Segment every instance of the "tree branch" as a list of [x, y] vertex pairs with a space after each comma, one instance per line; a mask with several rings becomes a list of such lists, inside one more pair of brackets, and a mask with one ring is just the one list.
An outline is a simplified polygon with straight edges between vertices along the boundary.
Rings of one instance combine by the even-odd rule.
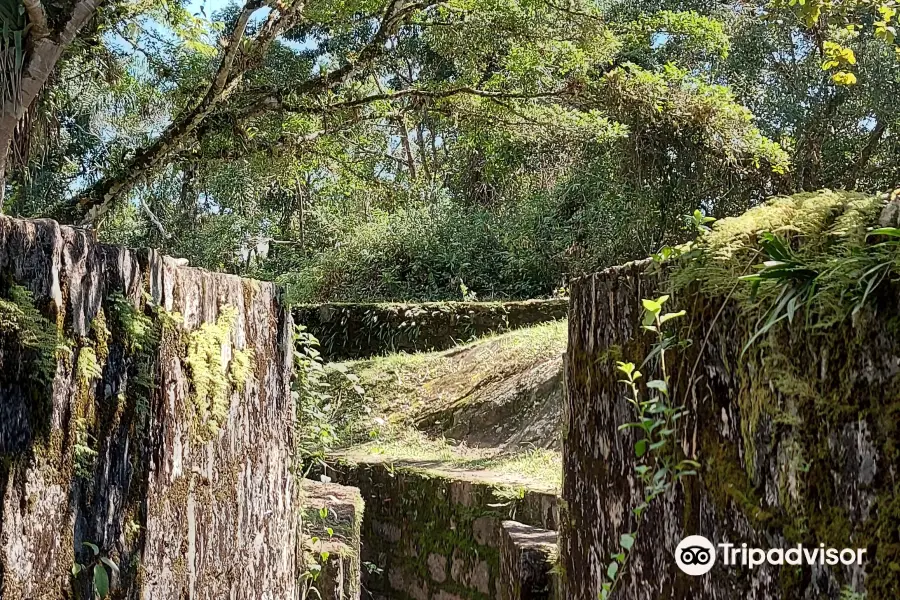
[[867, 142], [858, 155], [855, 161], [849, 166], [845, 172], [834, 180], [844, 178], [844, 187], [847, 189], [855, 189], [857, 181], [877, 148], [881, 142], [887, 130], [887, 124], [883, 118], [879, 117], [876, 121], [875, 126], [868, 136]]
[[[534, 99], [557, 97], [563, 96], [569, 92], [568, 87], [546, 92], [529, 93], [525, 92], [512, 92], [484, 90], [469, 86], [460, 86], [442, 90], [406, 89], [386, 92], [320, 106], [312, 105], [292, 105], [275, 96], [270, 96], [259, 101], [258, 105], [265, 106], [267, 110], [284, 110], [291, 113], [310, 114], [316, 114], [358, 107], [380, 101], [390, 101], [404, 98], [437, 99], [444, 99], [459, 95], [468, 95], [497, 100]], [[247, 111], [237, 113], [242, 117], [248, 116]]]
[[33, 40], [44, 38], [50, 35], [50, 31], [45, 10], [41, 0], [22, 0], [31, 28], [29, 34]]

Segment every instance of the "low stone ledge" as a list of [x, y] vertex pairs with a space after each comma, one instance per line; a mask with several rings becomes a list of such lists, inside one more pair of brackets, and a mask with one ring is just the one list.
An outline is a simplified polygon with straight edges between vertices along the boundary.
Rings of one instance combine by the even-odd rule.
[[305, 326], [320, 342], [322, 354], [328, 360], [342, 360], [363, 358], [398, 351], [410, 352], [444, 350], [475, 338], [566, 318], [568, 310], [568, 298], [511, 302], [451, 302], [407, 304], [343, 303], [297, 305], [293, 309], [295, 321]]
[[549, 600], [554, 597], [554, 578], [553, 569], [558, 558], [558, 532], [537, 528], [514, 521], [503, 521], [501, 525], [500, 540], [500, 557], [499, 596], [500, 600]]
[[415, 467], [402, 462], [382, 463], [373, 458], [372, 462], [356, 462], [339, 465], [328, 473], [337, 481], [359, 487], [367, 506], [367, 516], [362, 525], [362, 560], [372, 567], [363, 571], [364, 586], [376, 597], [402, 598], [490, 600], [500, 596], [501, 524], [504, 520], [514, 518], [531, 525], [552, 528], [558, 522], [558, 498], [554, 493], [514, 486], [508, 481], [493, 481], [476, 473], [446, 472], [436, 468]]
[[307, 581], [304, 598], [316, 598], [315, 589], [323, 600], [359, 600], [361, 592], [361, 530], [364, 508], [364, 504], [359, 488], [305, 479], [302, 486], [304, 495], [303, 502], [304, 555], [305, 559], [304, 577]]
[[315, 539], [304, 541], [304, 561], [308, 567], [305, 577], [307, 582], [302, 591], [302, 600], [356, 600], [360, 599], [359, 570], [359, 555], [351, 551], [347, 544], [334, 540]]

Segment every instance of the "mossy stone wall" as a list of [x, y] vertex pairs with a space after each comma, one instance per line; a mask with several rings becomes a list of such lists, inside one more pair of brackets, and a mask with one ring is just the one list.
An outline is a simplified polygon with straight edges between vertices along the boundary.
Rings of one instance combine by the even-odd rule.
[[[47, 221], [26, 221], [0, 218], [0, 309], [0, 510], [0, 596], [5, 600], [91, 598], [89, 572], [73, 579], [72, 564], [94, 560], [85, 542], [90, 542], [121, 568], [113, 580], [112, 598], [149, 599], [293, 598], [298, 574], [295, 555], [300, 502], [291, 471], [294, 409], [289, 388], [292, 355], [291, 318], [275, 286], [185, 267], [151, 250], [137, 251], [97, 244], [86, 231]], [[195, 374], [186, 359], [192, 333], [230, 313], [211, 360], [230, 376], [216, 407], [198, 400]], [[248, 362], [232, 369], [235, 355]]]
[[357, 359], [399, 351], [409, 352], [443, 350], [478, 337], [565, 318], [568, 310], [568, 301], [563, 299], [513, 302], [454, 302], [411, 304], [366, 304], [342, 303], [294, 306], [294, 321], [301, 324], [320, 340], [322, 354], [329, 360]]
[[526, 524], [554, 530], [558, 513], [557, 498], [552, 495], [464, 479], [453, 479], [424, 469], [377, 463], [341, 464], [336, 472], [329, 471], [336, 481], [359, 488], [366, 503], [366, 514], [362, 526], [362, 551], [364, 588], [377, 596], [396, 600], [486, 600], [500, 597], [500, 545], [502, 521], [513, 518]]
[[[898, 285], [886, 284], [854, 318], [820, 329], [796, 319], [794, 326], [777, 327], [742, 354], [743, 346], [758, 326], [736, 302], [722, 297], [710, 298], [691, 286], [677, 292], [665, 309], [686, 309], [677, 335], [693, 344], [668, 354], [673, 391], [690, 412], [679, 428], [679, 446], [703, 466], [671, 495], [655, 501], [644, 518], [625, 577], [616, 593], [616, 600], [663, 598], [832, 599], [851, 592], [867, 594], [867, 600], [888, 600], [900, 597], [900, 487], [895, 480], [900, 467], [900, 335], [897, 310], [900, 299]], [[561, 533], [561, 556], [567, 599], [597, 599], [611, 553], [619, 552], [619, 537], [636, 529], [632, 509], [643, 500], [643, 490], [635, 475], [634, 430], [619, 432], [618, 425], [634, 420], [616, 369], [616, 359], [642, 363], [653, 339], [641, 329], [641, 301], [670, 291], [665, 274], [650, 273], [647, 262], [619, 267], [577, 280], [571, 284], [563, 495], [566, 512]], [[672, 555], [680, 539], [691, 534], [704, 535], [714, 543], [729, 542], [767, 549], [803, 545], [867, 549], [864, 567], [765, 566], [754, 569], [726, 567], [719, 562], [707, 576], [688, 577], [677, 568]]]

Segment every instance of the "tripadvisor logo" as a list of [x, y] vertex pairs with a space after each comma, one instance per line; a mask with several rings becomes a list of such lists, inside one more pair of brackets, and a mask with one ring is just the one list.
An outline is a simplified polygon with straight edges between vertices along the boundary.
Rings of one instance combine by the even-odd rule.
[[738, 546], [731, 543], [721, 543], [716, 546], [707, 538], [697, 535], [685, 537], [676, 547], [675, 554], [676, 563], [680, 570], [691, 576], [697, 576], [707, 574], [716, 562], [717, 548], [721, 551], [722, 564], [727, 567], [745, 567], [754, 568], [764, 564], [775, 565], [822, 565], [835, 566], [839, 564], [848, 565], [862, 565], [866, 549], [845, 549], [827, 548], [822, 543], [817, 547], [806, 547], [800, 544], [787, 549], [777, 548], [766, 550], [758, 548], [751, 548], [745, 543]]
[[679, 543], [676, 549], [675, 554], [676, 563], [681, 570], [688, 575], [697, 576], [705, 574], [710, 571], [714, 564], [716, 559], [716, 554], [714, 545], [705, 537], [697, 535], [693, 535], [685, 538]]

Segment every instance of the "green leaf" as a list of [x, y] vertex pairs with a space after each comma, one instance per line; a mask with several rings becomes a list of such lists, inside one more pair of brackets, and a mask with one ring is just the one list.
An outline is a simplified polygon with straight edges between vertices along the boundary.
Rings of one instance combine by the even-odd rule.
[[635, 451], [635, 455], [639, 458], [643, 456], [646, 452], [647, 448], [647, 439], [641, 439], [636, 442], [634, 446]]
[[617, 369], [621, 372], [626, 374], [630, 376], [633, 372], [635, 368], [635, 364], [631, 362], [626, 363], [624, 362], [617, 362]]
[[870, 231], [865, 235], [872, 236], [879, 235], [893, 237], [900, 237], [900, 228], [890, 227], [885, 227], [881, 228], [877, 228]]
[[94, 567], [94, 587], [97, 594], [101, 599], [105, 598], [109, 593], [109, 576], [103, 564], [97, 563]]
[[631, 534], [622, 534], [620, 537], [620, 545], [627, 550], [631, 550], [633, 546], [635, 541], [635, 537]]
[[646, 299], [642, 299], [642, 304], [644, 309], [649, 313], [653, 313], [655, 314], [661, 312], [661, 303], [657, 301]]
[[83, 569], [83, 565], [79, 563], [74, 563], [71, 570], [73, 577], [77, 577], [81, 572]]
[[98, 546], [90, 542], [83, 542], [83, 545], [91, 549], [93, 553], [94, 556], [96, 556], [100, 553]]
[[653, 380], [649, 380], [646, 384], [648, 388], [658, 390], [663, 394], [668, 395], [668, 387], [666, 381], [657, 379]]
[[118, 565], [111, 559], [107, 557], [103, 557], [99, 560], [110, 568], [113, 573], [118, 573], [119, 571]]
[[663, 323], [676, 318], [682, 317], [686, 315], [686, 310], [681, 310], [674, 313], [668, 313], [660, 317], [660, 322]]
[[615, 580], [617, 574], [619, 569], [619, 562], [614, 561], [609, 564], [607, 570], [607, 575], [611, 580]]

